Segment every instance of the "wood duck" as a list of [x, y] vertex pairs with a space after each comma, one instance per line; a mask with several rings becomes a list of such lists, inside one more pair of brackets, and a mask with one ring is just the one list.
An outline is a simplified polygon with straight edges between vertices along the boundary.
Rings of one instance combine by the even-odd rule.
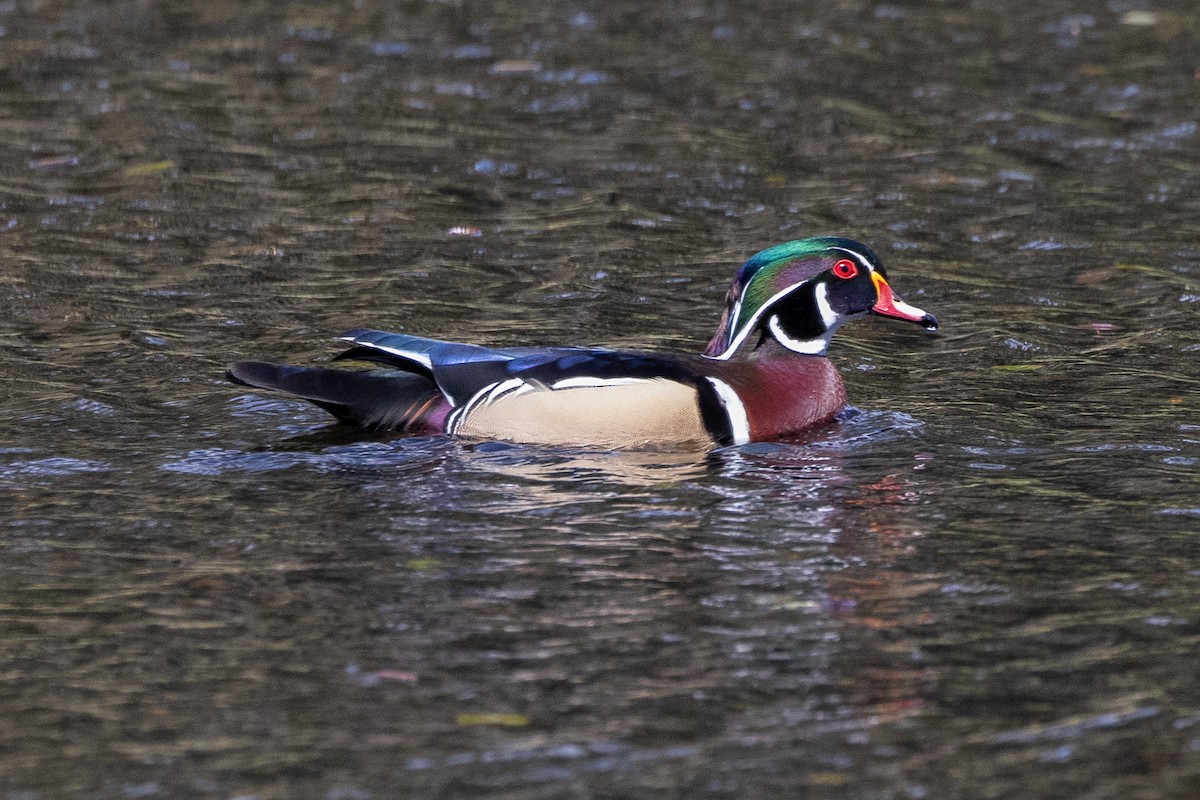
[[902, 301], [891, 290], [879, 259], [867, 246], [844, 238], [820, 237], [787, 242], [759, 252], [741, 266], [729, 290], [718, 330], [701, 355], [572, 347], [498, 349], [365, 329], [350, 330], [337, 337], [352, 346], [334, 359], [370, 362], [384, 369], [355, 370], [240, 362], [229, 367], [228, 378], [237, 384], [284, 391], [314, 403], [341, 420], [377, 430], [422, 434], [448, 434], [535, 444], [621, 448], [723, 446], [782, 439], [830, 421], [847, 403], [839, 373], [824, 355], [832, 335], [848, 319], [874, 314], [914, 322], [933, 332], [937, 327], [936, 317]]

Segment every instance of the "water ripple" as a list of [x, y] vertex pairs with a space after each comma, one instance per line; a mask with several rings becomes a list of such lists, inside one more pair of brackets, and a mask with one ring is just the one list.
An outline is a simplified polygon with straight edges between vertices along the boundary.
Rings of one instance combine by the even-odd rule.
[[110, 471], [112, 468], [109, 464], [99, 461], [66, 457], [49, 457], [41, 459], [16, 461], [0, 465], [0, 477], [12, 479], [33, 477], [38, 478], [59, 477], [82, 473], [98, 473]]

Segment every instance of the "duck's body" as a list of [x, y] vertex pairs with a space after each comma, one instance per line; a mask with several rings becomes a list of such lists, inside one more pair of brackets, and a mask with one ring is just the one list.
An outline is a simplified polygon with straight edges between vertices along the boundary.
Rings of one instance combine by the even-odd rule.
[[368, 361], [385, 368], [363, 371], [282, 366], [260, 362], [235, 363], [227, 373], [236, 383], [285, 391], [321, 406], [342, 420], [374, 429], [421, 434], [447, 434], [539, 444], [628, 448], [653, 446], [700, 447], [782, 439], [831, 420], [846, 404], [844, 388], [836, 369], [823, 355], [830, 336], [843, 320], [870, 312], [910, 320], [935, 330], [935, 318], [894, 298], [873, 252], [845, 239], [823, 238], [791, 242], [762, 252], [743, 265], [731, 289], [720, 328], [703, 355], [574, 348], [490, 348], [372, 330], [352, 330], [338, 337], [352, 346], [337, 359]]
[[[741, 361], [718, 361], [694, 355], [573, 348], [494, 350], [378, 331], [355, 330], [338, 337], [355, 345], [345, 357], [373, 361], [393, 369], [365, 371], [281, 366], [259, 362], [244, 362], [231, 366], [230, 378], [247, 385], [280, 389], [316, 403], [343, 420], [369, 428], [421, 434], [448, 434], [540, 444], [583, 444], [619, 449], [655, 445], [695, 446], [739, 444], [749, 441], [779, 439], [830, 420], [846, 403], [842, 381], [829, 359], [792, 353], [774, 346]], [[740, 397], [759, 397], [759, 402], [743, 404]]]

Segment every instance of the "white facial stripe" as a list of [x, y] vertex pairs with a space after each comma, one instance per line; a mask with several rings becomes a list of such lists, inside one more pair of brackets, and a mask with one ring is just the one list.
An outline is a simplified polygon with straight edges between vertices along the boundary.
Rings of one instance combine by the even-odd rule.
[[[728, 360], [751, 332], [767, 309], [779, 299], [804, 283], [802, 282], [791, 286], [777, 293], [761, 306], [732, 341], [727, 349], [717, 356], [707, 356], [716, 360]], [[840, 323], [835, 312], [828, 306], [827, 291], [823, 297], [818, 290], [818, 305], [821, 310], [823, 320], [827, 328], [831, 329]], [[749, 283], [743, 289], [730, 314], [729, 331], [739, 329], [738, 321], [746, 292], [749, 288]], [[866, 256], [851, 249], [836, 247], [834, 249], [851, 257], [870, 272], [876, 271]], [[785, 341], [796, 342], [796, 340], [784, 338], [779, 341], [786, 343]], [[828, 334], [824, 339], [825, 344], [822, 348], [821, 353], [828, 342]], [[797, 352], [809, 352], [804, 349]], [[807, 347], [810, 343], [802, 343]], [[824, 288], [822, 283], [819, 288]]]
[[789, 336], [783, 331], [777, 315], [772, 315], [768, 321], [768, 327], [775, 339], [788, 349], [799, 353], [811, 355], [823, 355], [826, 351], [832, 330], [827, 330], [826, 334], [813, 340], [798, 340]]
[[827, 330], [836, 327], [839, 323], [839, 315], [831, 306], [828, 299], [828, 285], [823, 282], [818, 282], [814, 291], [816, 301], [824, 326]]
[[[728, 360], [754, 328], [764, 313], [775, 303], [784, 296], [804, 284], [799, 283], [792, 285], [777, 293], [762, 304], [733, 340], [725, 351], [718, 355], [709, 357], [717, 360]], [[731, 323], [731, 330], [735, 329]]]
[[875, 271], [866, 256], [860, 253], [844, 248], [838, 247], [836, 248], [832, 248], [844, 253], [852, 257], [871, 272]]
[[[734, 304], [729, 315], [729, 330], [735, 330], [737, 327], [737, 322], [741, 312], [742, 306], [742, 301], [740, 297]], [[745, 289], [743, 289], [743, 294], [744, 296]]]
[[[828, 287], [824, 282], [818, 282], [814, 292], [823, 323], [827, 330], [823, 336], [809, 341], [802, 341], [789, 337], [782, 329], [776, 316], [772, 316], [768, 321], [768, 327], [779, 342], [793, 351], [806, 354], [821, 355], [826, 351], [830, 337], [843, 320], [832, 308], [828, 300]], [[763, 314], [778, 300], [803, 284], [796, 284], [776, 294], [766, 302], [743, 328], [727, 349], [719, 355], [710, 357], [718, 360], [728, 360], [747, 337]]]
[[748, 417], [744, 405], [732, 387], [723, 381], [714, 377], [708, 377], [707, 380], [716, 392], [726, 412], [729, 421], [733, 444], [740, 445], [750, 442], [750, 427]]

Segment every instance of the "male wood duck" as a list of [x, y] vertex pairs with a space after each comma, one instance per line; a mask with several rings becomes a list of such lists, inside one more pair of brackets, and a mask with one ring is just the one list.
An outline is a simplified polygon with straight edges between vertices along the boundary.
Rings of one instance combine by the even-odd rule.
[[371, 362], [385, 369], [353, 370], [239, 362], [226, 373], [234, 383], [284, 391], [314, 403], [341, 420], [374, 429], [420, 434], [445, 434], [537, 444], [621, 448], [722, 446], [780, 439], [831, 421], [846, 404], [843, 382], [825, 355], [832, 334], [848, 319], [874, 314], [914, 322], [933, 332], [937, 327], [936, 317], [902, 301], [892, 292], [878, 257], [866, 246], [844, 238], [820, 237], [787, 242], [759, 252], [741, 266], [731, 286], [718, 330], [701, 355], [570, 347], [498, 349], [373, 330], [353, 329], [337, 337], [352, 346], [334, 359]]

